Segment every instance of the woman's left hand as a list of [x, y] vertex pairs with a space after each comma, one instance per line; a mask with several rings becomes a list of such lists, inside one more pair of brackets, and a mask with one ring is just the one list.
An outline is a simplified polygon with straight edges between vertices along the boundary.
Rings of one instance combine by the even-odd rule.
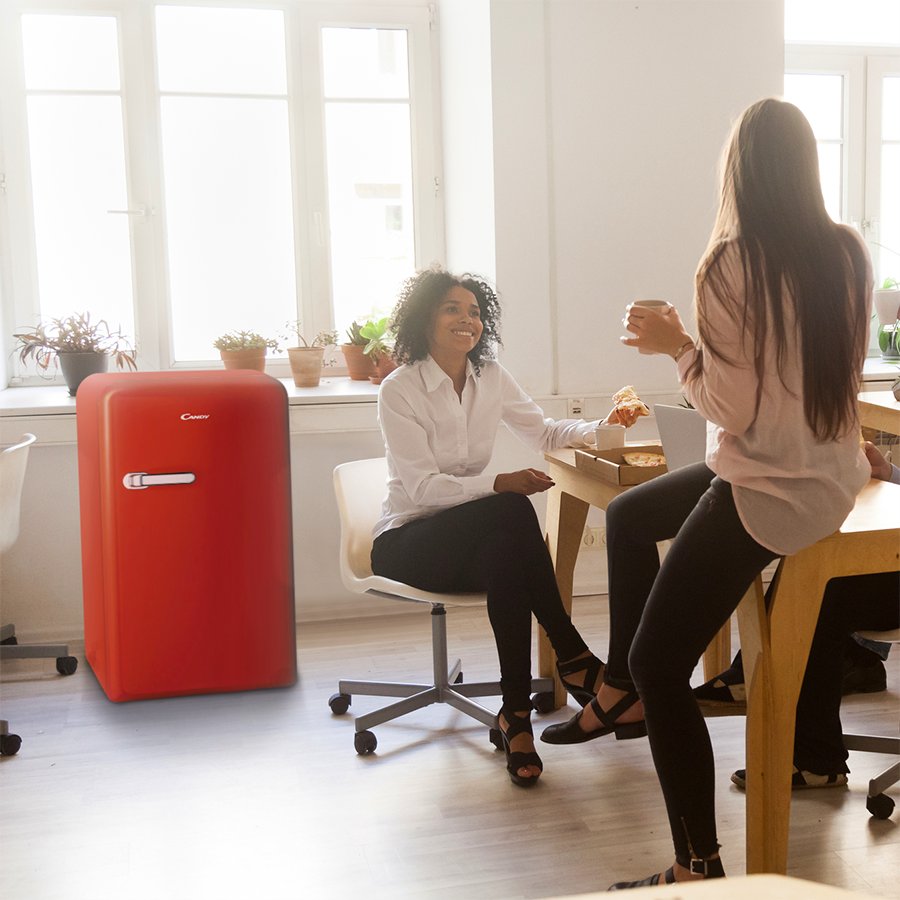
[[678, 313], [674, 306], [670, 305], [662, 312], [649, 308], [630, 304], [626, 309], [626, 317], [622, 320], [627, 330], [636, 336], [631, 338], [623, 336], [620, 339], [623, 344], [652, 352], [666, 354], [673, 357], [684, 344], [692, 339], [685, 329]]

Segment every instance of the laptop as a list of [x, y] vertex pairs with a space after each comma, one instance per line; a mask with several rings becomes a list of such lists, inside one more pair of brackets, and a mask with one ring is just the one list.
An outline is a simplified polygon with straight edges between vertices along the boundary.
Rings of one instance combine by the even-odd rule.
[[653, 408], [667, 467], [670, 472], [688, 465], [705, 460], [706, 446], [706, 429], [707, 423], [700, 413], [693, 409], [677, 406], [657, 405]]

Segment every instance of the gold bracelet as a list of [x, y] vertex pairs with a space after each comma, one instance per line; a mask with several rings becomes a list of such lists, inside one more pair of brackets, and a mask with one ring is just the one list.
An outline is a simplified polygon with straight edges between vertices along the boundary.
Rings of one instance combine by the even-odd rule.
[[689, 339], [680, 347], [672, 359], [677, 362], [684, 352], [687, 347], [694, 345], [693, 339]]

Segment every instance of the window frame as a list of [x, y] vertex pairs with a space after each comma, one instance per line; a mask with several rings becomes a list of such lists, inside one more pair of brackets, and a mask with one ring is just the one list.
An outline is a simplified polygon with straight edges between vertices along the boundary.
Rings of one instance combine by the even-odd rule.
[[[19, 0], [14, 6], [4, 4], [0, 16], [0, 170], [6, 176], [0, 196], [0, 221], [9, 239], [0, 241], [0, 291], [3, 295], [2, 342], [9, 386], [62, 384], [60, 374], [49, 380], [23, 368], [14, 355], [13, 330], [38, 322], [39, 308], [35, 238], [32, 207], [20, 17], [24, 13], [111, 15], [117, 18], [129, 210], [144, 206], [147, 216], [129, 216], [135, 327], [141, 370], [221, 369], [221, 361], [174, 361], [167, 253], [154, 14], [155, 5], [205, 6], [205, 0]], [[322, 26], [405, 28], [408, 33], [416, 268], [444, 259], [443, 204], [438, 187], [441, 177], [438, 52], [432, 9], [427, 3], [371, 5], [340, 1], [308, 3], [303, 0], [216, 0], [215, 7], [281, 9], [285, 18], [297, 315], [311, 335], [334, 327], [328, 230], [328, 207], [321, 49]], [[286, 355], [268, 360], [267, 372], [276, 377], [291, 377]], [[346, 374], [341, 352], [334, 347], [328, 374]]]

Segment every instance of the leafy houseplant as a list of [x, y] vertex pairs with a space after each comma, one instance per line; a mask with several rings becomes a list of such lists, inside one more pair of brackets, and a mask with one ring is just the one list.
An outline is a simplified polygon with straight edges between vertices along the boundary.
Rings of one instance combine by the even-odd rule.
[[64, 318], [51, 318], [30, 330], [14, 334], [17, 341], [20, 361], [25, 364], [32, 357], [39, 370], [46, 371], [52, 361], [61, 368], [71, 396], [75, 396], [78, 386], [88, 375], [107, 371], [110, 358], [115, 361], [117, 368], [136, 370], [135, 351], [130, 339], [124, 336], [120, 330], [112, 331], [104, 319], [92, 324], [89, 313], [77, 313]]
[[302, 325], [298, 320], [286, 323], [286, 331], [281, 335], [288, 343], [296, 337], [298, 344], [287, 348], [294, 384], [298, 387], [317, 387], [320, 381], [325, 349], [338, 343], [338, 334], [334, 331], [321, 331], [309, 343], [302, 334]]
[[873, 305], [879, 324], [877, 335], [879, 348], [885, 361], [900, 360], [900, 282], [888, 276], [881, 287], [873, 291]]
[[226, 369], [252, 369], [263, 373], [265, 369], [265, 359], [268, 349], [278, 350], [277, 341], [264, 337], [257, 333], [243, 330], [229, 332], [219, 337], [213, 342], [213, 346], [219, 350]]
[[347, 365], [349, 376], [351, 380], [365, 381], [377, 373], [373, 358], [365, 353], [365, 348], [370, 341], [362, 333], [363, 326], [357, 321], [353, 321], [346, 333], [348, 341], [342, 344], [341, 348]]
[[360, 334], [368, 340], [363, 353], [372, 357], [376, 367], [376, 374], [368, 377], [375, 384], [379, 384], [392, 371], [397, 367], [393, 359], [391, 344], [388, 337], [389, 325], [389, 318], [385, 317], [380, 319], [367, 322], [360, 330]]

